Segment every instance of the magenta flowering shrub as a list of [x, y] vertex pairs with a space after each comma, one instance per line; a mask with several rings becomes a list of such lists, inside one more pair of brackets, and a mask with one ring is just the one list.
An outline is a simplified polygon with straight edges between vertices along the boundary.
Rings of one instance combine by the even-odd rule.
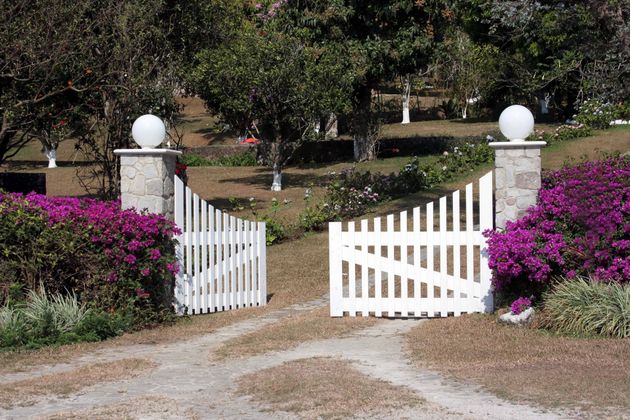
[[512, 302], [511, 307], [510, 305], [511, 312], [512, 314], [517, 315], [521, 313], [531, 307], [532, 303], [531, 299], [526, 297], [519, 297], [519, 298]]
[[490, 267], [494, 270], [493, 284], [497, 290], [510, 289], [521, 294], [531, 294], [522, 292], [533, 292], [537, 295], [547, 288], [552, 278], [559, 274], [571, 279], [578, 275], [589, 276], [601, 282], [629, 282], [630, 276], [630, 157], [616, 157], [600, 161], [586, 162], [573, 167], [568, 167], [545, 175], [536, 206], [529, 209], [526, 215], [515, 223], [508, 223], [504, 232], [488, 231], [483, 234], [488, 238]]
[[89, 199], [67, 198], [53, 198], [40, 195], [0, 194], [0, 249], [3, 267], [12, 269], [13, 275], [0, 278], [2, 288], [6, 291], [10, 284], [21, 284], [26, 291], [37, 287], [41, 281], [50, 292], [76, 291], [81, 301], [110, 312], [140, 308], [160, 311], [169, 307], [174, 276], [178, 268], [174, 254], [173, 235], [177, 233], [174, 225], [160, 215], [139, 214], [132, 210], [121, 210], [119, 202], [106, 202]]

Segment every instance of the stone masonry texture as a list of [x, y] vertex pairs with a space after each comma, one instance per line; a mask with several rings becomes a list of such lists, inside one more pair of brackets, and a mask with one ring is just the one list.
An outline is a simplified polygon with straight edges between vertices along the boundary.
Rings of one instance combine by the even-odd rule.
[[139, 154], [134, 149], [135, 154], [126, 154], [124, 150], [119, 153], [121, 160], [121, 200], [123, 209], [134, 208], [140, 211], [145, 209], [152, 213], [161, 214], [173, 221], [174, 213], [174, 178], [177, 154], [162, 154], [155, 153]]
[[541, 161], [540, 154], [543, 143], [524, 142], [519, 144], [509, 143], [496, 143], [491, 145], [495, 150], [495, 227], [503, 230], [507, 221], [515, 221], [525, 214], [526, 209], [536, 204], [537, 195], [541, 185]]

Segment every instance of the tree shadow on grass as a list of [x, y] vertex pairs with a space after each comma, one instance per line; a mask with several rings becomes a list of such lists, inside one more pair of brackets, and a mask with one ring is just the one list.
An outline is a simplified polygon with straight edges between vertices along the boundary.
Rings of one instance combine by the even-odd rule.
[[[328, 178], [326, 175], [288, 173], [284, 172], [282, 179], [282, 185], [283, 189], [292, 188], [307, 188], [313, 185], [317, 186], [321, 186], [325, 185]], [[261, 168], [256, 170], [258, 174], [249, 176], [219, 180], [218, 183], [233, 184], [239, 184], [255, 186], [259, 189], [269, 189], [272, 182], [272, 174], [270, 170]]]

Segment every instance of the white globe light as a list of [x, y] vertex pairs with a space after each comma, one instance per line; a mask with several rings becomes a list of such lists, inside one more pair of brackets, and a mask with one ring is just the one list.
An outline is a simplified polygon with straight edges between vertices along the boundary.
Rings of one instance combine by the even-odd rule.
[[534, 118], [531, 112], [526, 107], [519, 105], [512, 105], [505, 109], [501, 114], [499, 118], [499, 127], [502, 134], [511, 141], [523, 141], [534, 131]]
[[132, 136], [135, 142], [143, 149], [151, 149], [160, 145], [163, 141], [166, 135], [166, 131], [165, 126], [162, 120], [156, 116], [149, 114], [145, 114], [134, 121], [132, 128]]

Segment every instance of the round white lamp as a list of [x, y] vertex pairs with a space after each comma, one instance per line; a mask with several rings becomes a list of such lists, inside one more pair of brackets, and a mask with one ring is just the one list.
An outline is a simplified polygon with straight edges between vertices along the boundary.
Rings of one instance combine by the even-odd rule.
[[526, 107], [519, 105], [511, 105], [502, 112], [499, 118], [499, 127], [502, 134], [510, 141], [515, 142], [524, 141], [534, 130], [534, 118], [531, 112]]
[[140, 116], [132, 125], [132, 136], [135, 142], [143, 149], [151, 149], [155, 148], [161, 144], [165, 138], [166, 134], [165, 126], [163, 122], [159, 117], [149, 114]]

